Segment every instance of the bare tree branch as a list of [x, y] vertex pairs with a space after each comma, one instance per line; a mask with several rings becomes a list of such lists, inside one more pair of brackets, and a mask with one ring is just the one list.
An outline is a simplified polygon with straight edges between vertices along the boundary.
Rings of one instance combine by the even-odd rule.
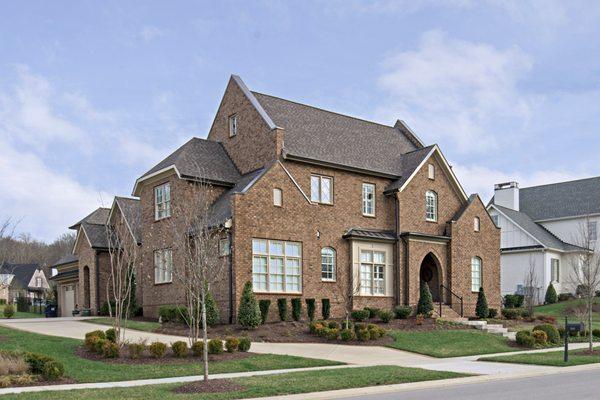
[[524, 281], [524, 301], [526, 309], [530, 317], [533, 317], [534, 313], [534, 307], [539, 301], [539, 286], [537, 273], [536, 268], [536, 261], [534, 256], [529, 256], [529, 267], [525, 274]]

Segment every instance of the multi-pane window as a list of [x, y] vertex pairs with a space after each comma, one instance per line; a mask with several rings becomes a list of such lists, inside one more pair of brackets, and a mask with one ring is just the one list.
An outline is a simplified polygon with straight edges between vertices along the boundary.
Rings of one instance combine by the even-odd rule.
[[169, 249], [163, 249], [154, 251], [155, 282], [156, 283], [163, 283], [172, 282], [172, 274], [173, 268], [172, 255], [172, 251]]
[[588, 237], [590, 241], [596, 241], [597, 239], [597, 222], [595, 221], [588, 221]]
[[435, 179], [435, 168], [433, 164], [428, 164], [428, 178], [432, 180]]
[[290, 242], [262, 239], [252, 239], [253, 263], [252, 269], [253, 273], [253, 287], [254, 291], [263, 292], [301, 292], [301, 244], [298, 242]]
[[157, 220], [171, 216], [171, 204], [170, 185], [169, 183], [165, 183], [154, 188], [155, 202], [155, 219]]
[[560, 264], [559, 259], [552, 258], [551, 261], [551, 280], [555, 282], [559, 282], [560, 274], [559, 269], [560, 271]]
[[375, 184], [363, 183], [362, 188], [362, 209], [363, 215], [370, 216], [375, 216]]
[[480, 219], [479, 217], [475, 217], [474, 220], [474, 230], [475, 232], [479, 232], [480, 230]]
[[472, 292], [478, 292], [482, 285], [482, 281], [481, 258], [477, 257], [473, 257], [471, 261], [471, 272]]
[[230, 137], [237, 135], [238, 123], [237, 115], [231, 115], [229, 118], [229, 133]]
[[327, 247], [321, 250], [321, 254], [322, 278], [323, 281], [335, 281], [336, 277], [335, 272], [335, 250], [331, 248]]
[[333, 179], [329, 177], [315, 175], [311, 175], [311, 201], [315, 202], [328, 204], [332, 204], [332, 186]]
[[366, 295], [385, 295], [385, 252], [381, 251], [361, 250], [360, 255], [360, 293]]
[[431, 191], [427, 191], [426, 194], [426, 220], [429, 221], [437, 221], [437, 195], [435, 192]]
[[282, 190], [278, 188], [274, 188], [273, 191], [273, 198], [274, 206], [282, 207]]

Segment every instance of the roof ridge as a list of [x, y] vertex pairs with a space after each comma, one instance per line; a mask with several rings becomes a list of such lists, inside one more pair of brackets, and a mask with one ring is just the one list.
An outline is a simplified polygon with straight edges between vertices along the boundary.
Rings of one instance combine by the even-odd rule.
[[435, 143], [433, 144], [412, 150], [405, 153], [402, 153], [402, 155], [405, 155], [413, 153], [419, 151], [425, 150], [429, 148], [431, 148], [437, 146], [437, 143]]
[[595, 177], [582, 178], [566, 181], [549, 183], [533, 186], [531, 186], [520, 188], [520, 190], [530, 189], [535, 188], [547, 186], [560, 185], [568, 183], [571, 183], [583, 181], [587, 180], [600, 179], [600, 176], [593, 176]]
[[284, 98], [268, 94], [255, 91], [251, 91], [252, 94], [256, 95], [256, 94], [269, 97], [307, 107], [332, 114], [338, 115], [344, 117], [354, 119], [359, 121], [381, 126], [395, 130], [399, 130], [396, 127], [373, 121], [367, 120], [366, 119], [344, 114], [334, 111], [329, 110], [315, 106]]

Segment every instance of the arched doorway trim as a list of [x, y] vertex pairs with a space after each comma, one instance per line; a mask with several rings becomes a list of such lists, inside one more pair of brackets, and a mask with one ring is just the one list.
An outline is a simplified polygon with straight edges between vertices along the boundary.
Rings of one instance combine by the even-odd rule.
[[430, 251], [423, 259], [420, 266], [420, 282], [426, 282], [428, 285], [434, 302], [439, 302], [442, 298], [442, 292], [440, 287], [443, 283], [442, 274], [442, 269], [438, 258]]

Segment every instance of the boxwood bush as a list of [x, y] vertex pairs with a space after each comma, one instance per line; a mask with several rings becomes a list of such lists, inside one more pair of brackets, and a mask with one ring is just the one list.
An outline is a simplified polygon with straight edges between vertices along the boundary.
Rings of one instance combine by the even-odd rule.
[[369, 318], [370, 312], [367, 310], [355, 310], [353, 311], [352, 311], [351, 315], [353, 319], [360, 322], [364, 321]]
[[250, 350], [251, 344], [250, 338], [246, 337], [248, 336], [244, 336], [239, 338], [239, 342], [238, 349], [240, 352], [247, 352]]
[[234, 337], [227, 337], [225, 340], [225, 348], [227, 352], [232, 353], [238, 350], [238, 349], [240, 342], [238, 338]]
[[176, 341], [171, 344], [171, 349], [173, 353], [176, 357], [181, 357], [179, 358], [187, 357], [188, 353], [188, 347], [187, 342], [183, 341]]
[[167, 345], [159, 341], [151, 343], [148, 347], [148, 350], [152, 357], [157, 358], [161, 358], [165, 356], [167, 348]]
[[395, 318], [400, 319], [406, 319], [410, 316], [412, 312], [412, 308], [409, 306], [396, 306], [394, 309]]
[[223, 352], [223, 344], [222, 340], [218, 339], [210, 339], [208, 343], [208, 353], [211, 354], [219, 354]]
[[546, 333], [547, 337], [547, 341], [550, 343], [556, 344], [560, 343], [560, 335], [557, 329], [554, 325], [548, 324], [539, 324], [541, 325], [536, 325], [533, 329], [533, 331], [542, 331]]
[[391, 311], [387, 310], [381, 310], [379, 313], [379, 317], [381, 321], [385, 323], [389, 323], [393, 317], [394, 315], [395, 314]]
[[516, 340], [517, 344], [521, 345], [521, 346], [530, 348], [534, 346], [535, 342], [534, 338], [532, 336], [530, 331], [524, 330], [522, 330], [517, 332], [516, 336]]

